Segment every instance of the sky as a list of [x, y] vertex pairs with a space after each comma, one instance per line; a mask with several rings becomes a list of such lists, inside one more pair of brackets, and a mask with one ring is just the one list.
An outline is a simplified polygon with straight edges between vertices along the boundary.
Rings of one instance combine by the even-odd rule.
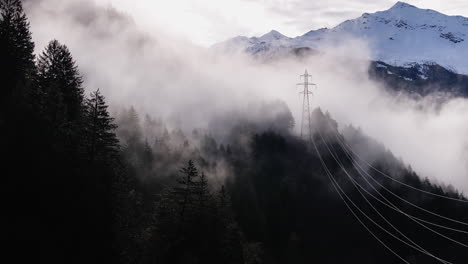
[[[370, 13], [388, 9], [397, 2], [393, 0], [283, 0], [203, 0], [199, 1], [185, 0], [95, 0], [102, 5], [110, 5], [133, 16], [137, 24], [144, 27], [148, 31], [164, 31], [202, 46], [208, 46], [238, 35], [249, 36], [259, 36], [274, 29], [290, 37], [301, 35], [311, 30], [326, 27], [333, 27], [347, 19], [355, 18], [366, 12]], [[404, 2], [426, 9], [433, 9], [449, 15], [460, 15], [468, 17], [468, 0], [408, 0]]]

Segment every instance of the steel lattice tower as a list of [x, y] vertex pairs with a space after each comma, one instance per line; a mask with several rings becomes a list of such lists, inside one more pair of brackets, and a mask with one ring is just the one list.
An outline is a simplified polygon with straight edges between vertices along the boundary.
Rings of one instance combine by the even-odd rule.
[[303, 85], [304, 89], [301, 93], [303, 96], [302, 118], [301, 123], [301, 138], [311, 141], [312, 139], [311, 115], [310, 110], [310, 104], [309, 95], [313, 95], [313, 93], [309, 90], [309, 86], [316, 86], [316, 84], [309, 82], [309, 78], [313, 78], [311, 77], [313, 76], [308, 74], [307, 69], [303, 75], [300, 75], [300, 78], [304, 77], [304, 82], [296, 85]]

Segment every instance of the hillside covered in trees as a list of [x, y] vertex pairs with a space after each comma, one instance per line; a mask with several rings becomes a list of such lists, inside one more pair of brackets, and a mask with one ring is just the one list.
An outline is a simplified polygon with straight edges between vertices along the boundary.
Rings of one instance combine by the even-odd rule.
[[[213, 120], [208, 128], [194, 128], [192, 132], [170, 127], [154, 113], [138, 113], [134, 107], [124, 107], [112, 116], [104, 95], [98, 90], [86, 94], [82, 76], [67, 45], [52, 39], [41, 54], [35, 54], [28, 21], [20, 0], [0, 0], [0, 80], [1, 88], [0, 121], [4, 198], [5, 205], [7, 254], [14, 262], [81, 263], [393, 263], [402, 261], [380, 244], [361, 224], [362, 220], [378, 238], [405, 260], [412, 263], [430, 263], [441, 262], [439, 258], [455, 263], [463, 263], [467, 257], [468, 207], [462, 195], [452, 188], [438, 186], [420, 177], [381, 145], [351, 126], [339, 133], [337, 123], [327, 114], [316, 108], [313, 115], [314, 145], [309, 145], [293, 133], [294, 120], [287, 106], [280, 101], [264, 103], [249, 110], [253, 113], [276, 113], [260, 119], [233, 113]], [[379, 170], [358, 169], [365, 163], [358, 162], [356, 153], [363, 148], [373, 150], [372, 166]], [[348, 207], [354, 204], [362, 214], [358, 222]], [[423, 191], [419, 192], [396, 183], [392, 178]], [[340, 198], [344, 193], [353, 204], [345, 203]], [[381, 173], [389, 174], [390, 178], [382, 177]], [[391, 231], [392, 236], [378, 226]], [[334, 190], [340, 185], [342, 192]]]

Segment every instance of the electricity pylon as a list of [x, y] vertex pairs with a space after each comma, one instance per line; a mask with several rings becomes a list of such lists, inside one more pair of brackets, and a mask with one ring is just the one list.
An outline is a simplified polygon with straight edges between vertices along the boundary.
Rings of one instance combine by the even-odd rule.
[[304, 140], [312, 141], [312, 132], [311, 121], [310, 104], [309, 95], [313, 95], [313, 93], [309, 90], [309, 86], [316, 86], [316, 84], [312, 83], [309, 82], [309, 78], [313, 78], [311, 77], [313, 76], [308, 74], [307, 69], [303, 75], [300, 75], [300, 78], [304, 77], [304, 81], [303, 83], [299, 83], [296, 85], [303, 85], [304, 89], [301, 93], [303, 96], [302, 121], [301, 119], [301, 138], [306, 139]]

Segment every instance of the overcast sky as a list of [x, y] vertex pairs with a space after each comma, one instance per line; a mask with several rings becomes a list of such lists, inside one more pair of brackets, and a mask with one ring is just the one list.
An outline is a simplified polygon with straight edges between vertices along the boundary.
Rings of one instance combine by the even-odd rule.
[[[241, 0], [107, 0], [94, 0], [100, 4], [113, 6], [133, 16], [136, 22], [148, 30], [164, 30], [169, 33], [189, 40], [196, 44], [207, 46], [234, 36], [241, 35], [251, 36], [260, 35], [274, 29], [290, 37], [301, 35], [310, 30], [325, 27], [332, 27], [347, 19], [355, 18], [366, 12], [373, 12], [390, 8], [397, 1], [389, 0]], [[408, 0], [406, 2], [421, 8], [432, 9], [451, 15], [457, 15], [468, 16], [468, 0]]]

